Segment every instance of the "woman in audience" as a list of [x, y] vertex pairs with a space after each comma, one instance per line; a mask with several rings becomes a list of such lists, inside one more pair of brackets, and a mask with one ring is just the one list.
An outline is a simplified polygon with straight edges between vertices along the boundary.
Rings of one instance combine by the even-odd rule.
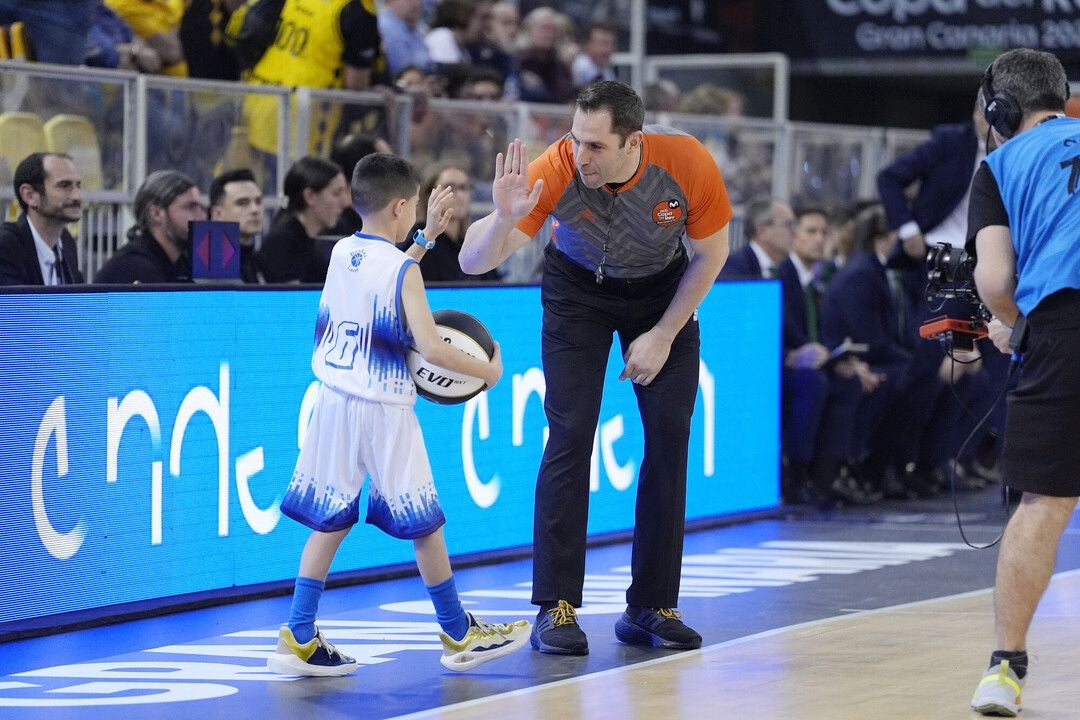
[[419, 190], [419, 202], [417, 206], [417, 224], [412, 228], [402, 246], [403, 250], [413, 243], [417, 230], [422, 229], [427, 213], [428, 200], [436, 186], [451, 186], [454, 192], [453, 215], [445, 231], [436, 237], [426, 239], [435, 241], [435, 246], [427, 251], [419, 264], [425, 283], [451, 281], [499, 281], [500, 275], [493, 270], [479, 276], [467, 275], [461, 271], [458, 258], [462, 242], [471, 220], [469, 210], [472, 185], [466, 170], [455, 164], [440, 165], [426, 176]]
[[352, 204], [350, 188], [340, 165], [321, 158], [309, 156], [300, 159], [290, 168], [284, 179], [285, 205], [276, 215], [256, 257], [259, 268], [269, 283], [301, 282], [306, 283], [321, 283], [325, 281], [330, 244], [318, 238], [338, 223], [343, 211]]

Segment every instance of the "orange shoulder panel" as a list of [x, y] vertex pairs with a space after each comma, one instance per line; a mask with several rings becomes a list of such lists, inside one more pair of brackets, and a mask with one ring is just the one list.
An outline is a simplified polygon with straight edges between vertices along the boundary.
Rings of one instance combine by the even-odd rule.
[[722, 176], [715, 160], [704, 145], [692, 136], [677, 134], [661, 134], [647, 133], [645, 139], [646, 161], [663, 169], [671, 175], [686, 194], [689, 206], [686, 227], [687, 235], [693, 239], [703, 239], [721, 230], [731, 219], [733, 212]]

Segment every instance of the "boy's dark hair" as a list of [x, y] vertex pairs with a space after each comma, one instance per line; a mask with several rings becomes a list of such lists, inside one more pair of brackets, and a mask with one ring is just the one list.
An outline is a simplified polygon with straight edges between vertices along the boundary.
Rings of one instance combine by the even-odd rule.
[[209, 203], [211, 207], [220, 206], [224, 200], [226, 186], [230, 183], [250, 181], [257, 184], [256, 178], [251, 170], [246, 168], [239, 168], [224, 172], [213, 179], [209, 189]]
[[642, 130], [644, 119], [644, 109], [642, 101], [632, 87], [619, 81], [609, 80], [601, 80], [593, 83], [583, 88], [578, 94], [575, 102], [577, 109], [588, 114], [606, 109], [611, 115], [612, 131], [620, 136], [622, 147], [630, 134]]
[[23, 213], [28, 210], [28, 206], [18, 189], [24, 184], [29, 184], [37, 193], [44, 194], [47, 175], [44, 165], [45, 158], [51, 156], [72, 160], [71, 156], [63, 153], [47, 152], [36, 152], [23, 159], [16, 168], [13, 177], [13, 185], [17, 201]]
[[361, 159], [357, 164], [354, 170], [351, 184], [354, 206], [361, 216], [373, 214], [382, 210], [394, 200], [401, 198], [409, 199], [416, 193], [421, 181], [416, 169], [406, 160], [395, 155], [383, 153], [374, 153]]

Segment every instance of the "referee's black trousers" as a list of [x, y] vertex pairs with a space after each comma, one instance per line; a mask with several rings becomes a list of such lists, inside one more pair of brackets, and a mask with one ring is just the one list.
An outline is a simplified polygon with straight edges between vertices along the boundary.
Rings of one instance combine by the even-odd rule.
[[[601, 287], [592, 274], [549, 246], [546, 256], [542, 290], [543, 317], [542, 354], [546, 385], [545, 410], [550, 431], [536, 487], [532, 602], [538, 604], [562, 599], [580, 607], [583, 589], [590, 480], [590, 462], [613, 333], [618, 333], [623, 354], [634, 339], [654, 326], [671, 302], [687, 263], [684, 253], [658, 274], [637, 280], [606, 280]], [[644, 453], [638, 478], [632, 558], [632, 581], [626, 593], [627, 604], [668, 608], [677, 606], [684, 532], [688, 441], [699, 376], [700, 338], [696, 315], [677, 333], [665, 366], [649, 386], [633, 385], [644, 430]]]

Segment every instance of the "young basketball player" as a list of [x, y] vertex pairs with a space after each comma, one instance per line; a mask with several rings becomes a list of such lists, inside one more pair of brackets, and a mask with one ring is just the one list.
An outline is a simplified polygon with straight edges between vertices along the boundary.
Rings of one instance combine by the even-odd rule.
[[[436, 610], [444, 652], [440, 660], [449, 670], [465, 671], [518, 649], [529, 639], [530, 623], [489, 624], [464, 611], [458, 599], [442, 531], [445, 520], [438, 499], [426, 450], [415, 412], [416, 389], [406, 365], [406, 352], [412, 345], [430, 363], [483, 379], [492, 388], [503, 370], [498, 343], [490, 363], [472, 357], [440, 340], [425, 293], [417, 260], [427, 245], [421, 234], [407, 255], [396, 248], [415, 221], [419, 176], [407, 161], [389, 154], [373, 154], [358, 162], [352, 180], [354, 203], [363, 221], [363, 232], [341, 239], [333, 249], [317, 319], [312, 369], [322, 383], [292, 479], [282, 503], [282, 512], [314, 530], [303, 551], [288, 622], [280, 628], [278, 646], [267, 662], [270, 670], [285, 674], [316, 676], [346, 675], [357, 667], [356, 661], [337, 650], [314, 625], [330, 563], [343, 539], [359, 518], [359, 498], [365, 475], [371, 478], [366, 520], [392, 536], [413, 541], [418, 568]], [[427, 230], [433, 238], [443, 231], [450, 217], [448, 188], [434, 191], [427, 215]]]

